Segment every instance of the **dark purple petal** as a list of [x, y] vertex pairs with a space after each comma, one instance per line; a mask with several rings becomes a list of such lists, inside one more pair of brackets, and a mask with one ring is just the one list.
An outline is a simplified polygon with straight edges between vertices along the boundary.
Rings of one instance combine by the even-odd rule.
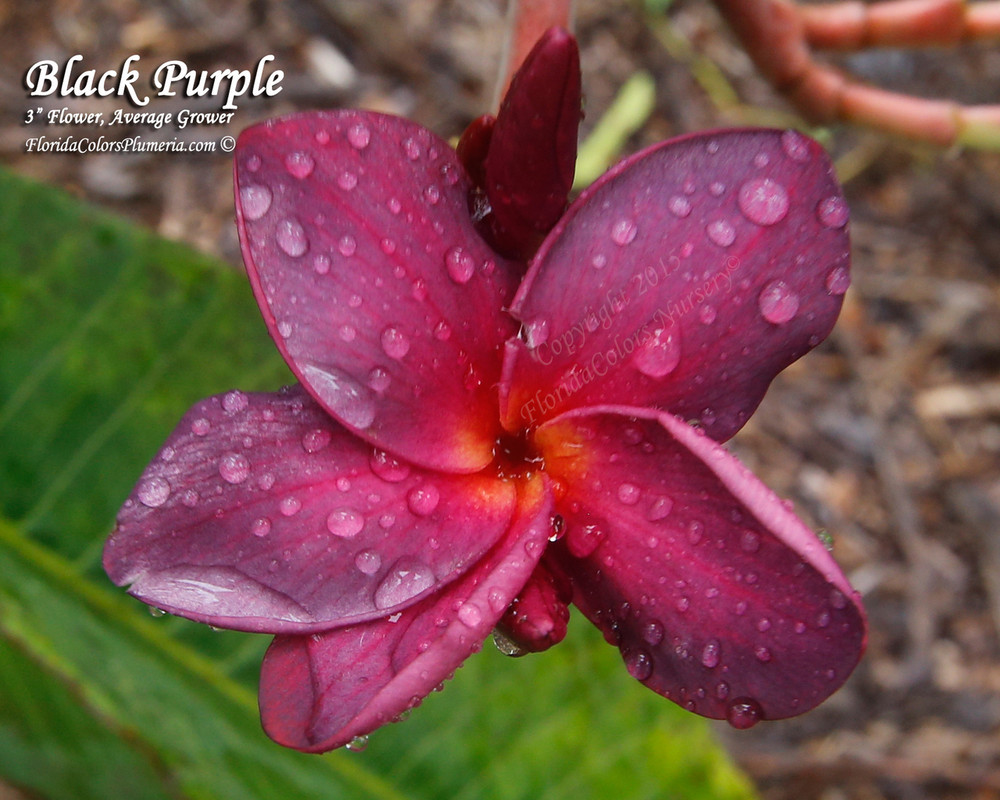
[[509, 346], [501, 389], [502, 415], [509, 431], [530, 426], [570, 408], [610, 402], [659, 407], [686, 419], [696, 419], [715, 440], [725, 440], [743, 425], [776, 374], [823, 339], [832, 328], [849, 281], [847, 209], [826, 154], [818, 144], [792, 131], [742, 130], [695, 135], [657, 145], [620, 164], [581, 195], [543, 244], [513, 303], [511, 312], [524, 323], [522, 338]]
[[316, 753], [339, 747], [392, 720], [418, 703], [453, 672], [481, 643], [528, 578], [543, 552], [550, 529], [551, 494], [542, 480], [525, 485], [512, 526], [493, 550], [461, 578], [431, 597], [391, 617], [311, 636], [278, 636], [266, 654], [261, 673], [260, 708], [265, 731], [280, 744]]
[[456, 472], [472, 472], [490, 463], [497, 427], [494, 396], [499, 367], [497, 344], [514, 330], [502, 310], [513, 291], [511, 266], [490, 250], [475, 230], [468, 211], [469, 182], [452, 149], [429, 131], [407, 120], [361, 111], [301, 113], [253, 127], [242, 133], [236, 157], [237, 219], [248, 275], [272, 336], [297, 377], [329, 412], [368, 441], [422, 466]]
[[778, 719], [805, 712], [823, 700], [845, 681], [862, 655], [866, 634], [865, 616], [858, 597], [820, 540], [781, 501], [720, 445], [676, 417], [643, 409], [606, 407], [574, 410], [539, 428], [536, 437], [550, 474], [565, 490], [557, 509], [566, 519], [566, 535], [550, 550], [575, 587], [574, 602], [622, 652], [629, 672], [651, 689], [704, 716], [729, 719], [735, 726], [746, 727], [759, 719]]
[[119, 514], [117, 527], [105, 546], [104, 566], [112, 580], [149, 605], [219, 627], [276, 633], [313, 631], [385, 616], [404, 608], [458, 577], [497, 542], [509, 525], [515, 507], [514, 488], [492, 477], [438, 474], [397, 461], [345, 431], [299, 387], [280, 394], [244, 394], [236, 391], [200, 402], [187, 413], [143, 475]]
[[578, 47], [572, 35], [560, 28], [552, 28], [541, 37], [515, 75], [498, 112], [485, 162], [485, 191], [492, 209], [490, 242], [512, 256], [527, 256], [534, 252], [544, 236], [557, 222], [565, 209], [574, 178], [578, 130], [581, 117], [581, 78]]

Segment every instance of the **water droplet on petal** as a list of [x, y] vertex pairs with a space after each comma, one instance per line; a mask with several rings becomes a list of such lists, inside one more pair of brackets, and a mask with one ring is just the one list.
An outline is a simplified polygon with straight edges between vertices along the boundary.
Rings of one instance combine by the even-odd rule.
[[349, 324], [341, 325], [338, 331], [339, 336], [346, 344], [352, 341], [356, 338], [357, 332], [355, 328]]
[[349, 144], [357, 150], [362, 150], [368, 146], [371, 134], [368, 128], [362, 123], [356, 123], [349, 128], [347, 132], [347, 137]]
[[637, 234], [637, 225], [633, 220], [627, 219], [623, 219], [618, 221], [612, 226], [611, 237], [614, 242], [621, 246], [627, 245], [633, 241]]
[[690, 215], [692, 208], [691, 202], [685, 197], [681, 195], [673, 195], [668, 202], [668, 208], [672, 214], [680, 218], [685, 218]]
[[331, 534], [345, 538], [351, 538], [357, 535], [364, 527], [364, 517], [358, 512], [350, 508], [340, 508], [333, 511], [327, 516], [326, 526]]
[[664, 634], [664, 627], [658, 620], [652, 620], [643, 626], [641, 633], [643, 639], [650, 645], [655, 647], [662, 641]]
[[724, 219], [718, 219], [709, 223], [706, 228], [706, 233], [709, 239], [720, 247], [729, 247], [735, 240], [735, 229], [733, 225]]
[[598, 254], [594, 255], [591, 262], [593, 267], [596, 269], [602, 269], [606, 266], [607, 262], [607, 257], [603, 254]]
[[308, 242], [303, 226], [294, 219], [285, 219], [280, 222], [275, 235], [277, 243], [280, 249], [289, 256], [296, 257], [303, 255], [308, 248]]
[[828, 293], [835, 296], [841, 296], [846, 292], [850, 285], [850, 274], [848, 268], [841, 266], [833, 269], [828, 273], [825, 283]]
[[254, 521], [251, 526], [251, 531], [254, 536], [263, 537], [269, 533], [271, 529], [271, 521], [266, 517], [261, 517]]
[[772, 657], [771, 651], [765, 646], [759, 645], [755, 647], [754, 652], [755, 657], [762, 663], [767, 663], [771, 661]]
[[765, 152], [761, 151], [755, 155], [753, 162], [755, 166], [759, 168], [763, 168], [769, 165], [770, 161], [769, 155]]
[[441, 196], [440, 189], [435, 185], [431, 184], [423, 189], [423, 195], [428, 204], [435, 205], [440, 201]]
[[367, 747], [369, 742], [369, 738], [366, 734], [361, 736], [356, 736], [349, 742], [345, 745], [345, 749], [355, 752], [363, 752]]
[[366, 575], [374, 575], [380, 569], [382, 561], [381, 557], [375, 550], [366, 549], [357, 553], [354, 560], [356, 566], [359, 571]]
[[474, 273], [475, 267], [474, 258], [460, 247], [452, 247], [446, 252], [445, 259], [446, 267], [449, 275], [453, 281], [461, 285], [467, 283], [471, 278]]
[[843, 197], [836, 195], [825, 198], [818, 203], [816, 211], [819, 222], [829, 228], [842, 228], [847, 224], [849, 217], [849, 209]]
[[433, 331], [435, 338], [441, 341], [446, 341], [450, 338], [451, 332], [450, 326], [445, 322], [441, 320], [436, 326]]
[[250, 185], [240, 188], [241, 209], [243, 214], [249, 221], [256, 221], [263, 217], [270, 208], [272, 201], [272, 192], [268, 187], [259, 185]]
[[458, 618], [462, 623], [471, 628], [475, 628], [481, 625], [483, 619], [481, 610], [475, 603], [466, 601], [459, 609], [457, 614]]
[[705, 645], [701, 657], [701, 662], [703, 666], [710, 669], [715, 667], [719, 664], [721, 651], [721, 646], [719, 641], [714, 639], [708, 641]]
[[667, 328], [658, 328], [637, 350], [633, 360], [636, 367], [643, 374], [653, 378], [661, 378], [671, 373], [678, 365], [681, 357], [680, 334], [674, 325]]
[[629, 483], [623, 483], [618, 487], [617, 494], [619, 501], [626, 505], [635, 505], [638, 501], [641, 494], [641, 490], [633, 484]]
[[182, 493], [181, 498], [182, 504], [189, 508], [195, 507], [198, 503], [200, 499], [198, 492], [193, 489], [187, 489]]
[[773, 324], [782, 324], [788, 322], [796, 316], [799, 308], [799, 296], [793, 292], [784, 281], [776, 280], [767, 284], [762, 290], [758, 300], [758, 306], [765, 320]]
[[759, 550], [761, 542], [761, 537], [757, 532], [750, 530], [744, 530], [741, 536], [740, 544], [742, 549], [746, 552], [750, 553], [754, 553]]
[[738, 194], [738, 204], [742, 212], [750, 221], [762, 226], [773, 225], [785, 218], [789, 209], [789, 199], [786, 191], [783, 186], [768, 178], [754, 178], [744, 183]]
[[414, 161], [418, 159], [422, 156], [422, 150], [418, 142], [412, 138], [407, 138], [402, 143], [404, 153], [409, 160]]
[[647, 679], [651, 676], [653, 669], [653, 661], [651, 655], [646, 651], [642, 649], [638, 649], [627, 652], [623, 655], [627, 670], [631, 676], [637, 680], [642, 681]]
[[390, 384], [391, 379], [386, 370], [380, 367], [376, 367], [369, 372], [368, 379], [368, 386], [373, 390], [380, 393], [384, 392]]
[[295, 151], [287, 155], [285, 159], [285, 165], [288, 172], [296, 178], [303, 179], [307, 177], [313, 172], [315, 165], [314, 159], [307, 153], [300, 151]]
[[302, 442], [303, 449], [309, 453], [314, 453], [319, 451], [328, 446], [331, 440], [331, 434], [329, 430], [320, 428], [316, 428], [309, 431], [303, 435]]
[[387, 200], [387, 206], [392, 214], [397, 215], [401, 212], [402, 205], [400, 200], [394, 197]]
[[670, 513], [674, 504], [672, 499], [665, 496], [661, 496], [654, 501], [647, 512], [647, 519], [651, 521], [658, 521], [667, 517]]
[[702, 540], [704, 533], [704, 524], [698, 520], [692, 520], [688, 525], [688, 540], [691, 545], [697, 545]]
[[544, 318], [537, 318], [525, 324], [525, 329], [526, 343], [529, 349], [534, 349], [539, 347], [547, 341], [549, 336], [550, 326], [548, 319]]
[[231, 484], [239, 484], [246, 480], [249, 474], [250, 468], [249, 462], [243, 454], [229, 452], [223, 455], [220, 460], [219, 465], [219, 474], [225, 481]]
[[357, 249], [357, 241], [351, 234], [345, 234], [339, 239], [337, 247], [338, 251], [345, 257], [349, 257], [353, 256]]
[[295, 496], [288, 496], [283, 498], [279, 505], [279, 510], [282, 515], [287, 517], [294, 516], [301, 508], [301, 502]]
[[709, 185], [709, 193], [714, 197], [719, 197], [725, 192], [726, 186], [722, 183], [717, 181], [713, 182]]
[[809, 143], [806, 137], [797, 131], [793, 130], [786, 130], [781, 136], [781, 144], [784, 151], [788, 157], [794, 161], [802, 163], [809, 159]]
[[358, 177], [355, 173], [348, 171], [342, 171], [337, 179], [338, 186], [345, 191], [352, 191], [357, 185], [358, 181]]
[[705, 304], [699, 309], [699, 318], [702, 323], [708, 325], [713, 323], [717, 316], [716, 310], [713, 306]]
[[727, 722], [733, 727], [740, 730], [748, 729], [752, 727], [763, 718], [763, 713], [759, 703], [751, 698], [742, 697], [732, 700], [727, 707], [726, 716]]
[[313, 261], [314, 270], [320, 275], [324, 275], [328, 273], [331, 265], [330, 259], [328, 256], [320, 254], [316, 256]]
[[400, 482], [409, 476], [410, 468], [408, 464], [398, 460], [383, 450], [375, 448], [371, 451], [369, 462], [372, 471], [380, 478], [390, 483]]
[[415, 515], [422, 516], [426, 516], [430, 514], [437, 508], [440, 498], [439, 490], [432, 484], [424, 484], [410, 490], [407, 496], [407, 503], [409, 508]]
[[374, 600], [376, 607], [380, 609], [385, 609], [405, 603], [434, 585], [435, 579], [433, 574], [429, 567], [419, 562], [412, 561], [407, 563], [400, 560], [375, 591]]
[[382, 331], [381, 338], [381, 342], [383, 350], [389, 357], [396, 359], [401, 359], [407, 354], [410, 348], [410, 342], [407, 336], [397, 328], [393, 326], [389, 326]]
[[376, 410], [369, 390], [361, 385], [345, 372], [333, 367], [324, 368], [313, 364], [305, 363], [303, 367], [303, 376], [327, 407], [345, 423], [355, 428], [364, 429], [371, 425], [375, 418]]
[[222, 399], [222, 409], [229, 415], [233, 415], [242, 411], [248, 407], [249, 400], [245, 394], [238, 390], [234, 390], [225, 394]]
[[153, 508], [163, 505], [169, 497], [171, 493], [171, 489], [167, 480], [161, 477], [151, 477], [140, 482], [137, 488], [137, 497], [142, 504], [148, 507]]
[[252, 153], [246, 160], [246, 165], [247, 169], [251, 172], [257, 172], [262, 164], [261, 159], [258, 155]]

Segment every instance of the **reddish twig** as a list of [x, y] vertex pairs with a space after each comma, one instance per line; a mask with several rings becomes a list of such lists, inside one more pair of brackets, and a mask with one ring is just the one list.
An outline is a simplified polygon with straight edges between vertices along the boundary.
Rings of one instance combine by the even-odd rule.
[[949, 100], [923, 99], [867, 85], [836, 69], [814, 61], [812, 48], [851, 50], [874, 46], [953, 45], [964, 40], [1000, 38], [1000, 2], [967, 3], [962, 0], [894, 0], [870, 5], [860, 2], [831, 3], [801, 7], [792, 0], [714, 0], [762, 74], [814, 124], [845, 120], [944, 146], [959, 144], [1000, 149], [1000, 105], [965, 106]]

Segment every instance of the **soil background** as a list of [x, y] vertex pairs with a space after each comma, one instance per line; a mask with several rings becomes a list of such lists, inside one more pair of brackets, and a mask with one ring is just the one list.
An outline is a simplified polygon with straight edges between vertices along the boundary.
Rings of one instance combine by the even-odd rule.
[[[993, 800], [1000, 793], [1000, 154], [930, 148], [845, 125], [819, 131], [838, 163], [852, 211], [853, 279], [838, 326], [827, 342], [782, 374], [732, 447], [767, 484], [793, 501], [803, 519], [834, 536], [835, 555], [864, 597], [872, 628], [867, 656], [845, 687], [820, 708], [796, 720], [735, 732], [720, 724], [717, 732], [767, 800]], [[0, 158], [5, 165], [239, 265], [232, 204], [231, 159], [221, 154], [42, 155], [25, 152], [27, 108], [24, 73], [35, 61], [85, 54], [87, 67], [116, 68], [131, 54], [140, 54], [142, 68], [179, 58], [195, 69], [251, 68], [268, 53], [285, 75], [278, 97], [242, 101], [231, 125], [156, 131], [142, 125], [133, 131], [145, 138], [218, 139], [266, 117], [304, 108], [363, 107], [405, 115], [445, 136], [457, 136], [471, 120], [491, 107], [504, 36], [502, 0], [254, 0], [250, 2], [175, 0], [46, 0], [30, 3], [0, 2]], [[761, 79], [710, 3], [684, 0], [671, 3], [580, 0], [576, 22], [584, 69], [585, 137], [631, 74], [645, 69], [656, 81], [656, 105], [647, 122], [628, 139], [624, 154], [675, 134], [732, 124], [795, 124], [790, 107]], [[874, 50], [835, 59], [858, 77], [896, 90], [971, 103], [1000, 102], [1000, 44], [923, 51]], [[121, 100], [43, 98], [42, 107], [80, 111], [122, 108]], [[170, 98], [151, 101], [146, 111], [218, 110], [219, 101]], [[50, 125], [47, 136], [73, 132]]]

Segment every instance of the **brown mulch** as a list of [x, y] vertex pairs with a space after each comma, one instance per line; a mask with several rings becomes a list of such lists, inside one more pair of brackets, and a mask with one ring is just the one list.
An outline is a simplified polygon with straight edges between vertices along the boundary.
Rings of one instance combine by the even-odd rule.
[[[864, 597], [871, 619], [870, 651], [847, 686], [819, 709], [793, 721], [720, 734], [768, 800], [1000, 799], [1000, 155], [969, 152], [944, 152], [845, 127], [829, 130], [827, 144], [850, 175], [845, 187], [853, 211], [854, 281], [838, 326], [828, 341], [777, 379], [761, 410], [732, 444], [741, 457], [813, 525], [834, 534], [836, 556]], [[140, 131], [144, 137], [218, 138], [268, 116], [304, 107], [362, 106], [407, 115], [445, 135], [454, 135], [490, 104], [502, 40], [502, 14], [493, 0], [278, 0], [190, 2], [183, 0], [50, 0], [19, 4], [0, 2], [0, 105], [9, 111], [0, 126], [0, 155], [7, 166], [139, 220], [157, 231], [238, 263], [228, 158], [196, 155], [26, 155], [24, 70], [39, 59], [91, 53], [103, 70], [138, 52], [145, 67], [178, 58], [199, 69], [252, 67], [266, 53], [286, 72], [281, 94], [274, 100], [245, 102], [228, 128]], [[664, 49], [661, 20], [646, 20], [639, 3], [581, 1], [577, 18], [587, 97], [585, 135], [625, 80], [637, 69], [649, 70], [659, 88], [655, 113], [629, 144], [630, 149], [685, 131], [756, 119], [746, 108], [722, 113], [685, 63]], [[845, 66], [895, 89], [980, 102], [1000, 99], [1000, 58], [994, 46], [923, 53], [877, 51], [842, 59]], [[757, 75], [709, 5], [691, 0], [672, 4], [668, 17], [673, 34], [683, 34], [735, 87], [743, 103], [787, 114], [788, 108]], [[40, 105], [78, 110], [118, 108], [122, 103], [90, 99], [68, 102], [45, 99]], [[199, 105], [173, 99], [152, 102], [146, 110], [166, 111]]]

